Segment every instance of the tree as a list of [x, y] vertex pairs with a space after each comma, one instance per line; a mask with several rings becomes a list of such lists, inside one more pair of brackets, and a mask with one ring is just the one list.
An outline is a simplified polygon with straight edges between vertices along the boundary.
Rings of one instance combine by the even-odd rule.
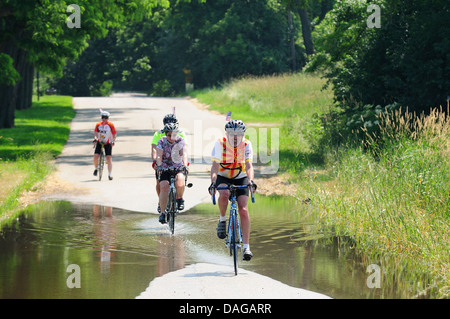
[[[192, 71], [193, 81], [197, 88], [219, 84], [232, 78], [250, 74], [255, 75], [282, 73], [290, 70], [290, 41], [286, 11], [275, 0], [260, 0], [244, 1], [240, 0], [194, 1], [177, 1], [173, 0], [169, 8], [159, 8], [154, 16], [136, 24], [131, 24], [113, 31], [104, 39], [92, 41], [89, 48], [80, 56], [77, 63], [69, 63], [57, 87], [73, 89], [70, 94], [92, 95], [103, 81], [110, 80], [114, 81], [114, 89], [150, 91], [154, 87], [158, 87], [159, 92], [182, 92], [185, 88], [185, 75], [183, 71], [188, 68]], [[76, 74], [83, 70], [83, 78], [75, 81]], [[295, 44], [294, 48], [300, 56], [300, 46]], [[294, 19], [292, 23], [296, 28], [299, 21]], [[82, 65], [89, 65], [88, 70]]]
[[316, 28], [316, 43], [326, 65], [326, 76], [333, 85], [336, 101], [345, 110], [351, 113], [362, 109], [366, 105], [387, 105], [395, 102], [414, 111], [429, 111], [430, 107], [445, 105], [450, 85], [450, 26], [450, 4], [444, 0], [413, 0], [406, 2], [395, 0], [380, 0], [371, 2], [381, 7], [381, 28], [370, 28], [367, 23], [367, 2], [344, 0], [336, 3], [335, 7]]
[[[117, 27], [127, 21], [138, 21], [149, 15], [154, 7], [159, 4], [165, 6], [169, 5], [168, 0], [135, 0], [131, 1], [113, 0], [105, 0], [100, 3], [86, 0], [76, 1], [81, 10], [82, 28], [69, 28], [66, 22], [68, 16], [66, 0], [23, 0], [19, 1], [11, 0], [3, 0], [0, 4], [0, 68], [7, 70], [0, 77], [0, 128], [9, 128], [14, 126], [14, 118], [20, 81], [29, 83], [30, 69], [29, 64], [43, 71], [61, 73], [63, 67], [67, 58], [74, 59], [86, 48], [88, 39], [104, 37], [107, 33], [109, 28]], [[25, 91], [27, 95], [31, 94], [29, 89]]]
[[184, 85], [184, 75], [181, 71], [188, 63], [192, 70], [194, 82], [197, 87], [211, 86], [245, 74], [260, 75], [286, 72], [290, 69], [289, 60], [290, 52], [287, 17], [284, 10], [276, 1], [266, 0], [219, 0], [207, 2], [203, 4], [193, 3], [189, 4], [183, 3], [171, 7], [168, 18], [163, 21], [160, 44], [162, 54], [157, 58], [157, 62], [166, 72], [170, 81], [179, 88]]

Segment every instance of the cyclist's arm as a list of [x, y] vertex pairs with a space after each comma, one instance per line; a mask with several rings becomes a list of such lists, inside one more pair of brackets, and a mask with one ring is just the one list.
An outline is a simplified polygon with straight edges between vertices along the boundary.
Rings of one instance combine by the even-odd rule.
[[163, 150], [158, 148], [156, 148], [156, 164], [159, 166], [163, 165], [162, 164], [162, 160]]
[[95, 127], [94, 132], [94, 140], [98, 140], [99, 134], [98, 127], [98, 123]]
[[117, 137], [117, 132], [116, 134], [112, 134], [112, 143], [111, 143], [113, 146]]
[[188, 159], [187, 148], [186, 145], [183, 149], [183, 164], [186, 166], [188, 166]]
[[156, 144], [152, 144], [152, 161], [156, 161], [157, 153], [157, 151]]
[[214, 161], [211, 168], [211, 182], [215, 184], [216, 182], [219, 169], [219, 162]]
[[249, 181], [253, 181], [254, 177], [254, 169], [252, 163], [253, 162], [248, 161], [245, 163], [247, 176], [249, 180]]

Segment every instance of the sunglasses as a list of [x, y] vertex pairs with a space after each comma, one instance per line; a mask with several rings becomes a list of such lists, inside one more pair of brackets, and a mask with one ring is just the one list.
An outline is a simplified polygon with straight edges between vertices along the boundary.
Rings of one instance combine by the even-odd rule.
[[109, 117], [105, 116], [100, 117], [103, 119], [109, 119]]

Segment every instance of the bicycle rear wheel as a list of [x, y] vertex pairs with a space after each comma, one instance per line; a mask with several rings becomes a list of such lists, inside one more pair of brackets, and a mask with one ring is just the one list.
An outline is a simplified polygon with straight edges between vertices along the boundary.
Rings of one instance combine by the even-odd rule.
[[103, 172], [104, 166], [105, 157], [103, 149], [102, 149], [99, 155], [98, 169], [98, 173], [99, 181], [101, 181]]

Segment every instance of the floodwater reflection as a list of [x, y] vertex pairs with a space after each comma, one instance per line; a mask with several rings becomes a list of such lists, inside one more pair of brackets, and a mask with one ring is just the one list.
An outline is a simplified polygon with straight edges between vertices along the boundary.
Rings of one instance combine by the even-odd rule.
[[[96, 205], [82, 205], [65, 202], [42, 202], [26, 210], [8, 224], [2, 226], [0, 233], [0, 298], [134, 298], [144, 291], [155, 277], [183, 268], [190, 264], [203, 262], [232, 266], [232, 260], [225, 248], [223, 240], [217, 239], [216, 232], [218, 208], [209, 204], [203, 204], [177, 216], [174, 236], [170, 235], [167, 226], [159, 224], [157, 215], [134, 212]], [[337, 298], [392, 298], [405, 297], [403, 288], [392, 285], [383, 289], [369, 289], [366, 284], [367, 275], [366, 268], [353, 254], [350, 248], [338, 244], [336, 239], [319, 232], [309, 206], [301, 206], [293, 199], [257, 197], [257, 203], [249, 206], [252, 219], [251, 247], [255, 257], [249, 262], [241, 262], [240, 267], [268, 276], [291, 286], [307, 289]], [[67, 287], [68, 265], [79, 265], [81, 288]]]

